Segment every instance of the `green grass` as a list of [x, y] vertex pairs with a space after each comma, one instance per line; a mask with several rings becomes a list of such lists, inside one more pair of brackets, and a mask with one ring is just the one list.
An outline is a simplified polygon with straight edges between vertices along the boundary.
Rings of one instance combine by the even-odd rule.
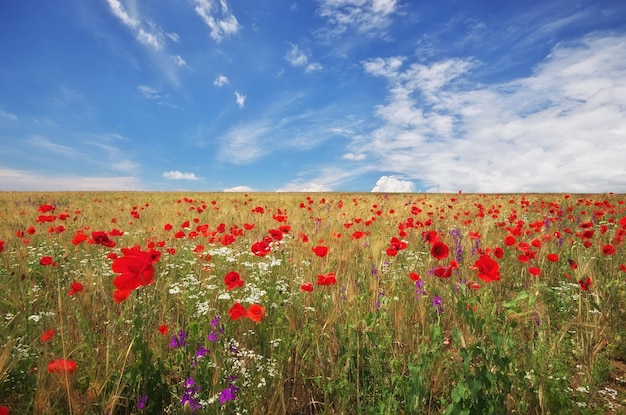
[[[593, 414], [620, 413], [626, 410], [626, 218], [625, 195], [501, 194], [492, 195], [368, 194], [322, 194], [14, 193], [0, 193], [0, 279], [4, 291], [0, 306], [0, 406], [6, 405], [12, 414], [246, 413], [251, 414]], [[126, 300], [115, 303], [111, 254], [136, 246], [161, 252], [154, 266], [154, 282], [131, 292]], [[479, 278], [475, 264], [481, 255], [488, 255], [498, 263], [500, 279], [489, 283]], [[247, 318], [230, 320], [229, 313], [234, 304], [263, 306], [265, 315], [259, 323]], [[116, 228], [122, 235], [110, 237], [116, 246], [71, 241], [80, 230], [90, 238], [93, 231], [111, 232]], [[449, 248], [449, 257], [436, 259], [422, 233], [432, 230]], [[47, 366], [57, 358], [76, 362], [76, 371], [51, 373]], [[223, 277], [230, 271], [238, 272], [245, 285], [227, 291]], [[251, 246], [267, 237], [272, 251], [264, 257], [253, 255]], [[317, 285], [318, 275], [335, 274], [335, 285]], [[437, 278], [433, 269], [452, 265], [450, 278]], [[393, 256], [387, 251], [394, 237], [406, 244]], [[320, 245], [329, 247], [328, 255], [319, 258], [311, 248]], [[68, 296], [73, 282], [81, 282], [83, 290]], [[39, 337], [49, 328], [56, 331], [46, 342]], [[50, 256], [56, 265], [40, 265], [43, 256]], [[37, 210], [46, 203], [55, 208], [45, 214]], [[314, 284], [311, 293], [300, 289], [305, 282]], [[516, 242], [508, 247], [504, 241], [511, 234]], [[495, 248], [502, 248], [502, 258], [496, 257]], [[583, 291], [586, 278], [592, 283]], [[421, 276], [416, 283], [410, 273]]]

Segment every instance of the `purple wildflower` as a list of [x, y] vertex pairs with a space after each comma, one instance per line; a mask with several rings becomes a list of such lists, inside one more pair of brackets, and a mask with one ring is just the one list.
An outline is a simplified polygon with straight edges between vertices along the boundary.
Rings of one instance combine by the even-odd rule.
[[432, 302], [432, 306], [437, 308], [437, 310], [438, 314], [442, 314], [444, 310], [443, 311], [442, 301], [441, 297], [437, 295], [436, 294], [433, 298]]
[[187, 334], [184, 330], [181, 329], [178, 334], [178, 336], [173, 336], [169, 344], [170, 349], [171, 348], [178, 348], [186, 346], [189, 344], [186, 340]]
[[223, 406], [227, 401], [234, 401], [236, 398], [236, 393], [238, 392], [239, 388], [235, 387], [231, 382], [228, 387], [220, 392], [220, 402]]
[[138, 397], [137, 410], [142, 411], [140, 410], [144, 409], [149, 397], [147, 396], [149, 395], [139, 395]]

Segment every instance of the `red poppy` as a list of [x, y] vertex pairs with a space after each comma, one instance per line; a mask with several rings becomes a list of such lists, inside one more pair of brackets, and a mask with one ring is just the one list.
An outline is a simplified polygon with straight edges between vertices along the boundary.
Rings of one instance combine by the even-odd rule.
[[3, 252], [4, 248], [5, 241], [4, 240], [0, 240], [0, 252]]
[[516, 241], [516, 239], [515, 237], [511, 235], [507, 235], [504, 239], [504, 244], [507, 246], [511, 246], [515, 245]]
[[40, 205], [38, 209], [38, 212], [42, 213], [46, 213], [50, 211], [54, 211], [55, 209], [55, 207], [51, 205], [47, 204], [42, 204], [44, 205]]
[[495, 281], [500, 280], [499, 264], [488, 255], [484, 254], [479, 257], [479, 259], [474, 263], [473, 268], [478, 270], [478, 277], [482, 280], [489, 283]]
[[350, 240], [357, 240], [361, 238], [366, 235], [366, 233], [361, 231], [357, 231], [353, 232], [350, 238], [352, 239]]
[[76, 362], [71, 360], [59, 359], [55, 359], [57, 360], [50, 361], [48, 365], [48, 373], [69, 373], [71, 374], [75, 372], [77, 366]]
[[254, 255], [257, 256], [263, 257], [269, 253], [270, 253], [271, 249], [270, 245], [264, 240], [263, 240], [256, 242], [252, 245], [251, 250]]
[[304, 292], [312, 292], [314, 288], [313, 284], [309, 282], [310, 283], [304, 283], [300, 286], [300, 290]]
[[325, 286], [334, 285], [336, 284], [336, 279], [335, 274], [331, 272], [326, 275], [320, 275], [322, 274], [317, 275], [317, 284]]
[[540, 268], [536, 267], [530, 267], [529, 269], [529, 273], [533, 276], [538, 276], [542, 273], [541, 272]]
[[592, 281], [588, 276], [585, 280], [580, 279], [579, 281], [578, 279], [578, 283], [582, 291], [587, 291], [590, 285], [592, 285], [593, 282]]
[[258, 323], [266, 316], [265, 313], [265, 307], [263, 307], [258, 304], [253, 304], [248, 307], [248, 308], [246, 312], [246, 316], [256, 323]]
[[431, 255], [438, 260], [441, 260], [447, 258], [449, 254], [449, 249], [448, 247], [445, 243], [438, 241], [434, 243], [433, 243], [431, 247]]
[[7, 406], [0, 406], [0, 415], [10, 415], [10, 414], [9, 410]]
[[164, 230], [166, 231], [170, 231], [173, 227], [172, 225], [168, 223], [169, 224], [165, 224], [164, 226]]
[[88, 236], [85, 234], [84, 234], [82, 230], [78, 230], [75, 235], [71, 242], [72, 242], [73, 245], [77, 245], [87, 240]]
[[449, 278], [452, 274], [452, 269], [454, 269], [450, 266], [437, 266], [433, 271], [435, 276], [439, 278]]
[[53, 259], [51, 256], [43, 256], [40, 260], [40, 265], [47, 266], [56, 266], [57, 264]]
[[256, 225], [248, 223], [244, 223], [244, 229], [249, 230], [255, 229], [254, 228], [254, 226]]
[[113, 296], [115, 303], [120, 303], [126, 299], [130, 294], [131, 290], [127, 289], [119, 289], [115, 288], [114, 291]]
[[396, 256], [398, 252], [397, 248], [394, 246], [389, 246], [386, 250], [387, 255], [392, 256]]
[[235, 320], [246, 317], [247, 313], [245, 309], [240, 303], [236, 302], [231, 308], [228, 312], [231, 320]]
[[554, 253], [551, 253], [546, 256], [547, 260], [551, 262], [557, 262], [559, 259], [558, 255]]
[[467, 284], [467, 288], [475, 291], [480, 289], [481, 288], [480, 284], [476, 283], [477, 282], [468, 281]]
[[153, 262], [157, 262], [160, 256], [160, 252], [152, 250], [150, 251], [143, 251], [137, 246], [129, 249], [127, 248], [122, 248], [123, 257], [116, 258], [112, 264], [112, 270], [119, 274], [114, 280], [114, 284], [117, 289], [124, 290], [133, 290], [141, 286], [146, 286], [153, 283], [154, 273]]
[[50, 330], [46, 330], [40, 337], [41, 342], [45, 342], [50, 340], [54, 337], [55, 333], [56, 333], [54, 329], [48, 329]]
[[89, 241], [89, 243], [103, 245], [107, 247], [115, 247], [115, 242], [109, 239], [108, 235], [105, 232], [101, 231], [95, 231], [93, 232], [92, 233], [92, 237]]
[[167, 325], [163, 325], [159, 326], [158, 330], [161, 335], [164, 336], [168, 333], [169, 330]]
[[234, 271], [230, 271], [225, 275], [224, 280], [225, 285], [226, 283], [226, 288], [227, 290], [231, 290], [238, 287], [243, 287], [245, 282], [241, 279], [240, 274]]
[[425, 231], [422, 233], [422, 237], [425, 243], [426, 242], [432, 244], [438, 241], [439, 240], [439, 236], [437, 232], [435, 231]]
[[78, 282], [74, 282], [71, 284], [71, 288], [69, 292], [68, 291], [68, 296], [71, 296], [78, 292], [80, 292], [83, 290], [83, 286], [82, 283]]
[[612, 255], [616, 253], [616, 250], [614, 246], [610, 244], [607, 244], [603, 246], [602, 251], [605, 256]]
[[312, 251], [319, 257], [324, 257], [328, 254], [329, 248], [326, 246], [322, 245], [318, 245], [318, 246], [312, 248]]
[[421, 279], [420, 275], [414, 272], [410, 272], [409, 276], [412, 281], [419, 281]]

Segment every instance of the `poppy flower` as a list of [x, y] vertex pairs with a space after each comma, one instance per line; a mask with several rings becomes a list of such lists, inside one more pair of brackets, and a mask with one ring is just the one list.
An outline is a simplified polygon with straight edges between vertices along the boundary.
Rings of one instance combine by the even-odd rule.
[[327, 286], [336, 284], [336, 279], [335, 274], [331, 272], [326, 275], [320, 275], [322, 274], [317, 275], [317, 285]]
[[530, 267], [529, 269], [529, 273], [533, 276], [538, 276], [542, 273], [541, 272], [540, 268], [536, 267]]
[[0, 240], [0, 252], [3, 252], [4, 248], [5, 241], [4, 240]]
[[304, 292], [312, 292], [314, 288], [312, 283], [308, 282], [310, 283], [304, 283], [300, 286], [300, 290]]
[[263, 307], [258, 304], [253, 304], [248, 307], [248, 308], [246, 312], [246, 316], [256, 323], [258, 323], [266, 316], [265, 313], [265, 307]]
[[240, 303], [236, 302], [231, 308], [228, 312], [231, 320], [236, 320], [245, 317], [247, 313], [245, 309]]
[[46, 330], [40, 337], [41, 342], [45, 342], [50, 340], [54, 337], [55, 333], [56, 333], [54, 329], [48, 329], [50, 330]]
[[507, 246], [511, 246], [515, 245], [516, 241], [516, 239], [515, 237], [511, 235], [507, 235], [504, 239], [504, 244]]
[[227, 290], [231, 290], [238, 287], [243, 287], [245, 282], [241, 279], [240, 274], [234, 271], [230, 271], [225, 275], [224, 280], [225, 285], [226, 283], [226, 288]]
[[602, 251], [605, 256], [612, 255], [616, 253], [616, 250], [614, 246], [610, 244], [607, 244], [603, 246]]
[[352, 239], [350, 240], [357, 240], [361, 238], [366, 235], [365, 232], [360, 231], [357, 231], [353, 232], [350, 238]]
[[547, 260], [551, 262], [557, 262], [559, 259], [558, 255], [554, 253], [551, 253], [546, 256]]
[[131, 290], [127, 289], [117, 289], [116, 287], [113, 294], [114, 302], [119, 304], [120, 303], [124, 301], [130, 294]]
[[159, 333], [164, 336], [165, 335], [168, 333], [168, 329], [169, 330], [167, 325], [160, 325], [158, 329]]
[[160, 256], [160, 252], [152, 250], [150, 251], [143, 251], [138, 247], [129, 248], [122, 248], [123, 257], [119, 257], [114, 260], [112, 264], [112, 270], [116, 273], [120, 274], [114, 280], [114, 284], [117, 289], [124, 290], [133, 290], [141, 286], [146, 286], [153, 283], [154, 273], [153, 262], [156, 262]]
[[438, 260], [441, 260], [447, 258], [449, 254], [449, 249], [448, 247], [445, 243], [438, 241], [434, 243], [433, 243], [431, 247], [431, 255]]
[[449, 278], [452, 274], [452, 269], [454, 269], [450, 266], [437, 266], [433, 271], [434, 275], [438, 277], [439, 278]]
[[92, 233], [92, 237], [89, 242], [89, 243], [94, 244], [99, 244], [108, 247], [115, 247], [116, 243], [110, 239], [106, 233], [102, 231], [95, 231], [93, 232]]
[[493, 252], [494, 256], [498, 259], [502, 259], [504, 255], [504, 250], [500, 247], [495, 247], [493, 250]]
[[495, 281], [500, 280], [499, 264], [488, 255], [484, 254], [479, 257], [479, 259], [474, 263], [473, 268], [478, 270], [478, 277], [482, 280], [489, 283]]
[[587, 291], [590, 285], [592, 285], [593, 282], [592, 281], [588, 276], [585, 280], [580, 279], [579, 281], [578, 279], [578, 283], [582, 291]]
[[42, 213], [46, 213], [50, 211], [54, 211], [55, 209], [55, 207], [51, 205], [47, 204], [43, 204], [39, 206], [38, 211], [38, 212]]
[[320, 257], [324, 257], [328, 254], [329, 248], [326, 246], [322, 245], [318, 245], [318, 246], [312, 248], [312, 250], [315, 254], [316, 256]]
[[57, 264], [53, 259], [51, 256], [43, 256], [40, 260], [40, 265], [45, 266], [56, 266]]
[[256, 242], [252, 245], [251, 249], [252, 253], [256, 256], [263, 257], [267, 255], [271, 250], [271, 249], [270, 245], [264, 240], [263, 240]]
[[0, 415], [8, 415], [10, 414], [9, 410], [7, 406], [0, 406]]
[[424, 231], [422, 234], [423, 241], [432, 244], [438, 241], [439, 241], [439, 236], [437, 232], [435, 231]]
[[422, 280], [421, 279], [420, 275], [414, 272], [410, 272], [409, 276], [411, 280], [416, 282], [420, 280]]
[[76, 362], [71, 360], [59, 359], [55, 359], [57, 360], [50, 361], [48, 365], [48, 373], [69, 373], [71, 374], [75, 372], [77, 366]]
[[78, 282], [74, 282], [71, 284], [71, 288], [69, 292], [68, 291], [68, 296], [71, 296], [78, 292], [80, 292], [83, 290], [83, 286], [82, 283]]
[[387, 255], [392, 256], [396, 256], [398, 252], [397, 248], [394, 246], [389, 246], [386, 250]]

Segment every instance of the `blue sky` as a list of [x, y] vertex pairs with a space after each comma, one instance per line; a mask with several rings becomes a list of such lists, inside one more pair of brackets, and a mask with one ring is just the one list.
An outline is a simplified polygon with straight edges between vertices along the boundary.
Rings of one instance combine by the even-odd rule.
[[626, 1], [559, 1], [259, 0], [57, 0], [36, 2], [1, 2], [0, 20], [0, 190], [326, 191], [541, 192], [626, 192]]

